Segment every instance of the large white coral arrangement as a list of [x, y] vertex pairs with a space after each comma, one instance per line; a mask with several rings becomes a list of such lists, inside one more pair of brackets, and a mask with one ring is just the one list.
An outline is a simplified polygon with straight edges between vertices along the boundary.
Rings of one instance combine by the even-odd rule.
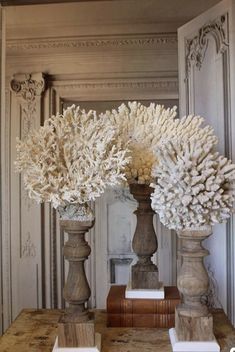
[[207, 126], [203, 128], [201, 126], [205, 120], [198, 116], [190, 116], [180, 119], [176, 119], [176, 107], [166, 109], [161, 105], [156, 105], [152, 103], [147, 107], [138, 102], [129, 102], [128, 105], [123, 104], [116, 110], [106, 111], [106, 115], [119, 130], [119, 139], [125, 148], [128, 145], [132, 159], [130, 164], [126, 168], [126, 176], [129, 183], [149, 184], [153, 181], [152, 172], [153, 165], [158, 162], [157, 155], [153, 152], [165, 141], [170, 140], [176, 136], [182, 139], [189, 139], [196, 135], [200, 138], [206, 140], [216, 143], [216, 138], [211, 127]]
[[153, 170], [153, 174], [156, 178], [158, 184], [152, 184], [154, 191], [152, 195], [152, 207], [159, 215], [161, 222], [169, 228], [177, 230], [195, 228], [202, 228], [206, 226], [225, 221], [230, 215], [235, 197], [235, 192], [233, 187], [235, 179], [235, 165], [231, 161], [215, 152], [213, 140], [208, 142], [204, 139], [192, 138], [188, 140], [176, 138], [163, 145], [156, 152], [159, 165]]
[[[51, 202], [53, 206], [62, 208], [73, 204], [76, 206], [84, 204], [99, 197], [104, 191], [106, 187], [116, 185], [125, 180], [125, 175], [123, 171], [129, 160], [124, 150], [114, 144], [116, 133], [115, 129], [106, 119], [97, 117], [95, 111], [86, 112], [78, 107], [73, 106], [65, 110], [63, 115], [58, 114], [46, 120], [43, 126], [31, 133], [26, 140], [17, 142], [17, 159], [15, 163], [17, 171], [24, 172], [24, 184], [30, 198], [34, 199], [38, 202]], [[81, 207], [81, 215], [84, 215], [84, 208]], [[72, 213], [74, 213], [76, 207], [72, 207]]]

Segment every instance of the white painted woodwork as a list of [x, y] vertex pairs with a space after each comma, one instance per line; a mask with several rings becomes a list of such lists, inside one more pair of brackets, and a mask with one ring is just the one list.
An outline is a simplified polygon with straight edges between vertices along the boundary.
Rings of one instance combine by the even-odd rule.
[[[41, 215], [41, 206], [36, 204], [28, 198], [23, 183], [22, 177], [17, 174], [14, 169], [14, 161], [16, 158], [16, 138], [25, 138], [32, 129], [40, 127], [41, 113], [40, 109], [41, 103], [41, 94], [44, 88], [43, 86], [44, 82], [42, 75], [34, 75], [30, 78], [25, 75], [19, 75], [14, 77], [14, 82], [19, 83], [19, 91], [14, 91], [14, 86], [11, 96], [11, 134], [10, 158], [11, 162], [10, 167], [10, 212], [11, 230], [10, 234], [11, 252], [11, 318], [15, 319], [22, 307], [42, 307], [42, 287], [43, 283], [42, 274], [42, 254], [43, 250], [42, 245], [44, 236], [42, 231], [43, 223]], [[38, 90], [37, 84], [42, 82]], [[26, 292], [31, 292], [30, 296]]]
[[179, 341], [176, 333], [175, 328], [171, 328], [170, 330], [169, 328], [169, 335], [172, 347], [172, 351], [175, 352], [220, 352], [220, 348], [219, 344], [215, 341]]
[[161, 282], [160, 285], [159, 289], [133, 289], [131, 288], [131, 284], [130, 281], [126, 288], [125, 293], [125, 298], [132, 299], [163, 299], [165, 298], [165, 294], [164, 287]]
[[56, 337], [55, 344], [54, 344], [52, 352], [100, 352], [101, 350], [101, 334], [97, 333], [95, 333], [95, 347], [59, 347], [58, 344], [58, 337]]
[[[234, 123], [231, 112], [235, 108], [231, 105], [232, 99], [232, 89], [234, 89], [234, 77], [230, 76], [232, 70], [230, 65], [234, 65], [234, 44], [231, 43], [234, 36], [234, 2], [225, 0], [185, 25], [178, 30], [179, 52], [179, 77], [180, 99], [180, 116], [190, 113], [198, 114], [205, 117], [206, 122], [213, 126], [214, 130], [219, 139], [218, 150], [234, 160], [234, 155], [235, 151], [232, 131], [234, 131]], [[233, 322], [235, 317], [234, 306], [234, 285], [235, 281], [234, 270], [234, 217], [227, 225], [223, 224], [217, 225], [213, 228], [213, 235], [204, 243], [211, 253], [205, 263], [209, 268], [209, 273], [214, 284], [214, 294], [210, 297], [211, 303], [221, 304]], [[191, 56], [189, 56], [190, 40], [193, 41]]]
[[[96, 238], [96, 263], [97, 273], [101, 274], [97, 276], [96, 287], [96, 294], [97, 292], [96, 302], [98, 307], [106, 307], [106, 298], [111, 284], [126, 284], [129, 280], [130, 268], [130, 264], [134, 257], [131, 246], [136, 224], [136, 218], [132, 211], [136, 210], [136, 203], [130, 194], [128, 190], [117, 189], [116, 191], [106, 191], [104, 195], [96, 202], [96, 222], [95, 226]], [[99, 294], [103, 290], [105, 294]]]

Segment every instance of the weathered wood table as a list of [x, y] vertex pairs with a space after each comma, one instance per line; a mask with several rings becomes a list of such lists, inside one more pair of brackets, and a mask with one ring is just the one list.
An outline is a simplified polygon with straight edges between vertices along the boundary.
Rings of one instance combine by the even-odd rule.
[[[62, 312], [61, 310], [40, 310], [25, 309], [21, 313], [5, 333], [0, 339], [0, 352], [51, 352], [57, 332], [57, 323]], [[167, 329], [119, 328], [106, 328], [106, 315], [105, 311], [95, 311], [96, 321], [96, 331], [102, 333], [102, 352], [172, 352]], [[215, 335], [221, 347], [221, 352], [229, 352], [232, 347], [235, 347], [235, 330], [231, 325], [222, 310], [217, 310], [213, 312], [214, 318], [214, 325]]]

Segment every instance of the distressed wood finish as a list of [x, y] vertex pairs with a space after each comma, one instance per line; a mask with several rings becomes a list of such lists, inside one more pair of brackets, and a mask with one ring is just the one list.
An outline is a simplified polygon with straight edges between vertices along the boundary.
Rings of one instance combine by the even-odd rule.
[[133, 289], [158, 289], [160, 286], [158, 276], [158, 269], [156, 265], [152, 263], [151, 257], [156, 251], [158, 247], [157, 239], [155, 231], [153, 225], [153, 218], [154, 212], [151, 207], [151, 203], [150, 196], [153, 191], [153, 189], [147, 185], [135, 184], [130, 184], [130, 191], [133, 196], [138, 202], [138, 207], [135, 213], [137, 217], [137, 224], [135, 232], [133, 239], [132, 246], [134, 251], [138, 257], [138, 262], [132, 266], [132, 280], [131, 284]]
[[209, 278], [203, 260], [209, 253], [202, 245], [202, 241], [211, 235], [211, 226], [204, 230], [183, 230], [178, 232], [178, 236], [182, 241], [182, 246], [179, 254], [183, 260], [182, 266], [177, 281], [177, 285], [179, 290], [182, 295], [182, 303], [176, 309], [176, 317], [175, 322], [178, 339], [184, 341], [208, 341], [214, 339], [213, 328], [213, 319], [206, 305], [201, 302], [202, 295], [206, 293], [209, 287]]
[[95, 221], [86, 221], [82, 222], [74, 220], [60, 220], [60, 225], [63, 230], [68, 233], [68, 240], [64, 246], [64, 256], [69, 262], [69, 268], [67, 280], [64, 287], [63, 294], [64, 298], [69, 305], [59, 323], [58, 334], [58, 345], [61, 347], [76, 347], [80, 346], [85, 347], [90, 346], [94, 346], [94, 322], [87, 308], [87, 303], [90, 296], [91, 292], [85, 273], [85, 261], [88, 257], [90, 255], [91, 249], [85, 238], [86, 232], [93, 227]]
[[58, 343], [60, 347], [74, 347], [79, 346], [86, 347], [90, 347], [95, 345], [95, 337], [94, 322], [93, 320], [83, 323], [75, 324], [77, 323], [64, 323], [63, 321], [63, 317], [61, 318], [58, 324], [58, 339], [59, 339]]
[[[58, 321], [63, 312], [60, 310], [24, 310], [18, 317], [0, 340], [0, 352], [10, 352], [14, 351], [21, 352], [51, 352], [54, 344], [57, 332], [56, 330]], [[95, 311], [95, 330], [102, 334], [102, 352], [141, 352], [145, 351], [152, 352], [170, 352], [172, 351], [168, 333], [168, 329], [158, 329], [150, 328], [146, 329], [134, 328], [106, 328], [106, 313], [103, 311]], [[228, 352], [231, 348], [235, 346], [235, 330], [231, 325], [222, 310], [213, 311], [215, 335], [221, 348], [221, 352]]]
[[[3, 6], [12, 6], [31, 5], [37, 5], [48, 4], [63, 3], [67, 3], [67, 0], [2, 0], [0, 3]], [[101, 0], [69, 0], [69, 2], [81, 2], [98, 1], [103, 1]], [[113, 0], [109, 0], [107, 1], [111, 1]]]

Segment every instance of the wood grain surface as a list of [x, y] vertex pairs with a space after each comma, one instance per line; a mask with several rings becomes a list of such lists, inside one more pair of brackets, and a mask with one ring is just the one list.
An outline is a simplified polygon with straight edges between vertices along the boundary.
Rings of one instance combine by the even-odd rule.
[[160, 286], [157, 266], [153, 263], [151, 258], [158, 248], [158, 244], [153, 222], [154, 212], [151, 207], [151, 201], [150, 196], [154, 189], [144, 184], [129, 184], [130, 192], [138, 203], [137, 210], [133, 211], [136, 215], [137, 219], [136, 227], [132, 242], [132, 247], [138, 258], [137, 264], [132, 265], [131, 270], [131, 285], [132, 289], [159, 289]]
[[[57, 332], [57, 324], [64, 311], [58, 310], [32, 310], [27, 309], [22, 311], [21, 313], [6, 332], [0, 339], [0, 352], [51, 352]], [[106, 328], [106, 315], [105, 311], [95, 311], [95, 329], [102, 334], [102, 352], [171, 352], [171, 347], [168, 335], [168, 329], [140, 328]], [[229, 352], [232, 347], [235, 347], [235, 330], [231, 325], [222, 310], [217, 310], [213, 312], [214, 320], [214, 327], [215, 335], [221, 347], [221, 352]]]

